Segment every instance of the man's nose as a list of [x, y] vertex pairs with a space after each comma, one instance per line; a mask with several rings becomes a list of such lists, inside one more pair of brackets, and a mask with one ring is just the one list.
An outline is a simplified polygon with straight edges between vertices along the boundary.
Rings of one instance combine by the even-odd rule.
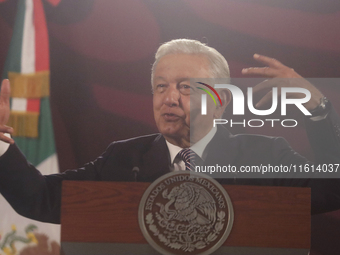
[[165, 97], [164, 103], [168, 106], [172, 107], [177, 105], [178, 107], [181, 96], [180, 91], [176, 88], [178, 87], [173, 86], [173, 87], [170, 86], [167, 91]]

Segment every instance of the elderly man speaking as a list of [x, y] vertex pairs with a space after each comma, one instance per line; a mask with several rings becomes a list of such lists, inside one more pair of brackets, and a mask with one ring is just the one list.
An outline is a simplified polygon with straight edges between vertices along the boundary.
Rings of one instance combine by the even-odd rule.
[[[125, 181], [136, 181], [151, 182], [169, 171], [192, 170], [190, 159], [194, 158], [204, 165], [219, 163], [226, 165], [246, 165], [269, 164], [275, 165], [302, 164], [309, 161], [292, 150], [283, 138], [254, 135], [233, 135], [224, 127], [214, 127], [213, 120], [220, 118], [231, 100], [231, 92], [226, 89], [217, 90], [222, 104], [215, 105], [211, 99], [207, 101], [207, 114], [201, 114], [200, 97], [192, 96], [197, 92], [189, 79], [229, 78], [229, 68], [226, 60], [218, 51], [198, 41], [185, 39], [178, 39], [162, 44], [156, 54], [156, 58], [152, 68], [153, 112], [159, 133], [111, 143], [105, 152], [94, 161], [81, 168], [47, 176], [43, 176], [27, 161], [8, 134], [12, 133], [12, 128], [6, 126], [9, 116], [9, 103], [10, 87], [8, 79], [2, 82], [0, 104], [0, 136], [1, 142], [0, 155], [0, 192], [19, 214], [37, 220], [55, 223], [60, 223], [61, 190], [62, 180]], [[311, 145], [320, 162], [335, 163], [340, 161], [340, 143], [337, 130], [340, 121], [330, 103], [319, 90], [293, 70], [274, 59], [255, 54], [254, 59], [268, 66], [261, 68], [249, 68], [242, 71], [246, 75], [258, 75], [270, 78], [299, 78], [294, 82], [278, 85], [304, 88], [310, 92], [311, 98], [303, 106], [312, 113], [311, 118], [306, 118], [306, 127]], [[241, 179], [225, 177], [219, 182], [231, 184], [299, 186], [312, 186], [312, 213], [328, 211], [340, 208], [340, 187], [337, 180], [297, 179]], [[266, 91], [277, 85], [272, 82], [263, 82], [253, 88], [253, 92]], [[270, 91], [257, 103], [258, 108], [271, 101]], [[301, 98], [301, 93], [290, 93], [289, 98]]]

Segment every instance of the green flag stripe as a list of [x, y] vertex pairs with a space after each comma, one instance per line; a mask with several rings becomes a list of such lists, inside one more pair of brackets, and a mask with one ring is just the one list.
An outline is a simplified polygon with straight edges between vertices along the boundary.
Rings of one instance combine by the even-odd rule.
[[23, 37], [23, 33], [25, 14], [25, 0], [19, 0], [18, 5], [18, 9], [14, 26], [13, 31], [12, 39], [11, 40], [9, 49], [5, 64], [4, 70], [3, 73], [3, 78], [8, 78], [8, 73], [9, 71], [14, 72], [21, 72], [21, 61], [22, 49]]
[[51, 115], [49, 98], [46, 97], [41, 99], [41, 104], [40, 108], [41, 108], [39, 120], [39, 138], [32, 138], [14, 137], [15, 141], [19, 147], [26, 157], [29, 162], [36, 166], [50, 156], [56, 152], [55, 148], [55, 144], [53, 130], [52, 120]]

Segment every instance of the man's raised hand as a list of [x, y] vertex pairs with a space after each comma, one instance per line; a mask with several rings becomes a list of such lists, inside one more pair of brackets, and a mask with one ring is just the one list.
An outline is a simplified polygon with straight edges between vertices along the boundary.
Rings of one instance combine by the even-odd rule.
[[6, 80], [3, 80], [1, 85], [0, 100], [0, 140], [5, 142], [8, 143], [13, 144], [14, 140], [9, 137], [6, 136], [5, 133], [13, 134], [13, 128], [6, 126], [7, 123], [9, 119], [10, 113], [10, 83], [8, 79], [4, 79]]
[[[257, 54], [254, 54], [254, 59], [259, 62], [266, 65], [266, 67], [256, 67], [246, 68], [242, 70], [242, 74], [247, 75], [255, 75], [270, 78], [272, 78], [254, 86], [253, 93], [256, 93], [262, 91], [269, 91], [256, 105], [256, 107], [261, 108], [271, 102], [272, 96], [271, 92], [273, 87], [279, 87], [278, 92], [280, 95], [280, 87], [296, 87], [308, 89], [311, 94], [311, 99], [303, 105], [309, 110], [313, 110], [318, 106], [323, 95], [318, 89], [305, 79], [297, 73], [291, 68], [284, 65], [279, 61], [273, 58]], [[287, 95], [291, 98], [300, 98], [305, 96], [300, 93], [291, 93]]]

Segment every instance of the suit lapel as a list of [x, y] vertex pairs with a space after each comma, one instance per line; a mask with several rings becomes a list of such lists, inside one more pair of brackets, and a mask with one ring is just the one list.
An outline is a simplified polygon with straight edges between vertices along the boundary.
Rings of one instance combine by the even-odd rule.
[[218, 127], [217, 131], [214, 137], [209, 143], [204, 151], [203, 155], [204, 161], [204, 165], [209, 166], [209, 165], [214, 166], [217, 164], [224, 165], [233, 164], [238, 156], [238, 146], [236, 142], [236, 139], [232, 139], [233, 135], [226, 129], [222, 127]]
[[143, 165], [141, 171], [142, 172], [141, 176], [143, 176], [143, 181], [153, 181], [163, 175], [170, 171], [170, 157], [167, 145], [163, 136], [159, 134], [155, 139], [150, 149], [144, 154], [143, 159]]

